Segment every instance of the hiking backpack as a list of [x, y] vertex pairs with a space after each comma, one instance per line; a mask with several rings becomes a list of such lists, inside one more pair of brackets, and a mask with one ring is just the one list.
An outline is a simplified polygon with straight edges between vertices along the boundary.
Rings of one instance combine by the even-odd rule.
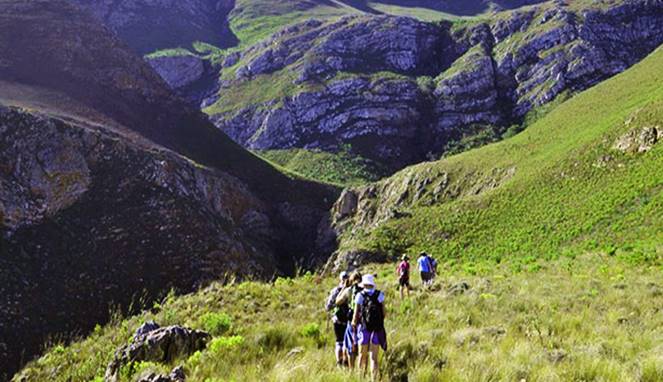
[[335, 306], [333, 313], [339, 323], [347, 323], [351, 318], [351, 310], [349, 305], [347, 302], [339, 306], [340, 305]]
[[375, 332], [384, 329], [383, 305], [378, 300], [381, 293], [378, 289], [372, 294], [362, 292], [364, 299], [361, 312], [362, 324], [369, 332]]

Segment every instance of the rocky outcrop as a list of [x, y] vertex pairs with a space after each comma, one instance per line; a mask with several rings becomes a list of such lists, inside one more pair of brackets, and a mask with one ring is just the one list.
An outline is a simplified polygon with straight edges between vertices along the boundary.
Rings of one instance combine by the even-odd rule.
[[[295, 265], [325, 261], [325, 251], [317, 248], [317, 234], [337, 193], [331, 188], [288, 177], [238, 146], [216, 128], [200, 112], [181, 101], [142, 58], [135, 55], [93, 18], [65, 0], [8, 0], [0, 3], [0, 35], [15, 37], [0, 40], [0, 98], [7, 107], [0, 109], [0, 339], [0, 380], [38, 353], [48, 337], [67, 339], [73, 333], [81, 334], [108, 320], [111, 305], [127, 311], [138, 300], [149, 303], [172, 288], [183, 293], [232, 274], [266, 278], [294, 272]], [[30, 15], [32, 22], [25, 23], [25, 15]]]
[[[344, 190], [332, 209], [331, 217], [333, 229], [337, 235], [349, 241], [379, 227], [387, 221], [409, 216], [407, 210], [420, 206], [428, 206], [454, 200], [461, 197], [480, 194], [495, 189], [513, 177], [517, 171], [516, 167], [490, 169], [492, 170], [465, 172], [455, 172], [433, 163], [426, 163], [409, 167], [382, 181], [364, 186]], [[324, 269], [327, 272], [359, 267], [367, 262], [379, 262], [388, 260], [383, 252], [350, 250], [339, 250], [331, 256]]]
[[[192, 290], [197, 286], [230, 274], [260, 275], [268, 277], [277, 272], [276, 264], [285, 264], [273, 249], [278, 247], [279, 230], [268, 208], [238, 179], [216, 170], [199, 166], [171, 152], [128, 142], [125, 138], [89, 127], [73, 125], [60, 120], [32, 115], [17, 109], [0, 111], [0, 164], [0, 211], [5, 252], [0, 260], [0, 332], [9, 349], [21, 349], [29, 355], [38, 350], [47, 334], [86, 330], [107, 319], [109, 302], [129, 305], [134, 293], [141, 292], [150, 300], [171, 287], [181, 290]], [[9, 353], [3, 364], [18, 362]], [[259, 227], [246, 221], [263, 221]], [[67, 300], [67, 309], [62, 309], [63, 297]]]
[[296, 147], [330, 149], [337, 146], [340, 141], [351, 143], [359, 153], [393, 164], [397, 168], [422, 158], [412, 156], [413, 152], [403, 150], [404, 143], [415, 147], [423, 135], [415, 122], [428, 118], [430, 105], [424, 92], [416, 82], [392, 78], [379, 79], [361, 76], [353, 76], [348, 78], [331, 81], [321, 92], [304, 92], [290, 98], [286, 98], [280, 106], [262, 105], [261, 110], [249, 109], [229, 119], [224, 115], [213, 116], [213, 121], [228, 134], [248, 147], [259, 150]]
[[488, 125], [498, 125], [503, 119], [498, 106], [498, 91], [496, 81], [496, 75], [492, 58], [485, 48], [480, 45], [476, 45], [462, 57], [450, 68], [437, 78], [437, 86], [434, 93], [435, 97], [435, 127], [437, 131], [436, 137], [449, 138], [443, 133], [453, 134], [453, 130], [461, 126], [468, 126], [473, 124]]
[[618, 138], [614, 144], [613, 149], [626, 153], [644, 153], [650, 151], [659, 141], [663, 140], [663, 129], [659, 126], [646, 126], [648, 127], [637, 128], [633, 128], [625, 134]]
[[[331, 78], [338, 71], [363, 71], [368, 67], [375, 71], [383, 70], [411, 74], [433, 74], [444, 50], [444, 36], [440, 27], [403, 17], [367, 17], [349, 16], [332, 23], [324, 23], [318, 20], [312, 20], [286, 28], [269, 39], [245, 52], [243, 56], [254, 57], [236, 71], [238, 79], [246, 79], [260, 74], [271, 73], [293, 64], [297, 64], [300, 82], [323, 78]], [[299, 62], [306, 57], [305, 62]]]
[[[520, 123], [528, 112], [555, 99], [562, 93], [583, 90], [631, 66], [663, 42], [663, 2], [639, 0], [616, 4], [588, 4], [582, 6], [560, 1], [550, 1], [537, 6], [501, 14], [488, 22], [458, 27], [442, 24], [434, 25], [406, 18], [383, 16], [347, 17], [334, 22], [313, 20], [290, 27], [240, 54], [235, 78], [228, 80], [221, 91], [230, 93], [237, 84], [268, 76], [280, 76], [288, 72], [297, 87], [286, 91], [284, 96], [213, 116], [216, 125], [246, 147], [268, 149], [295, 147], [333, 149], [349, 142], [357, 152], [397, 169], [425, 158], [442, 154], [449, 143], [487, 127], [499, 133], [511, 125]], [[371, 84], [383, 82], [384, 71], [392, 73], [394, 92], [379, 93]], [[383, 145], [368, 152], [361, 145], [370, 143]], [[352, 89], [337, 93], [339, 86]], [[376, 108], [377, 101], [387, 107]], [[346, 100], [353, 103], [348, 111]]]
[[[133, 362], [139, 362], [143, 361], [161, 363], [168, 363], [189, 355], [197, 351], [204, 349], [210, 337], [208, 333], [179, 326], [170, 326], [153, 330], [138, 338], [128, 345], [117, 350], [114, 358], [107, 367], [104, 380], [108, 382], [114, 382], [118, 380], [118, 374], [123, 366], [128, 365]], [[153, 375], [145, 381], [171, 381], [184, 380], [183, 370], [177, 368], [168, 376]]]

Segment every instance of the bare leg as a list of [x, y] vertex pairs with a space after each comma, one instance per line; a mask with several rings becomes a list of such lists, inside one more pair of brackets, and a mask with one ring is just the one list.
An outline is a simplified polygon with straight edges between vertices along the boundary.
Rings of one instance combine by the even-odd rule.
[[378, 381], [379, 363], [379, 350], [380, 346], [371, 343], [369, 348], [370, 366], [372, 381]]
[[360, 345], [359, 348], [359, 367], [360, 373], [364, 376], [365, 376], [367, 371], [369, 360], [368, 361], [369, 355], [369, 346], [367, 345]]
[[350, 355], [350, 352], [346, 350], [344, 353], [345, 359], [347, 360], [349, 369], [354, 369], [355, 365], [356, 358], [356, 354], [354, 355]]
[[343, 365], [344, 355], [342, 344], [336, 343], [335, 348], [335, 353], [337, 364], [337, 365], [341, 366]]

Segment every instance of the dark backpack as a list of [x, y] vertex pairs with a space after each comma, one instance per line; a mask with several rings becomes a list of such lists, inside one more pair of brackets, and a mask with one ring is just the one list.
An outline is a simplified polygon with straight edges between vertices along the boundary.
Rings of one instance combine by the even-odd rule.
[[334, 314], [336, 318], [339, 323], [347, 323], [351, 318], [351, 311], [350, 307], [348, 303], [345, 303], [341, 305], [337, 305], [334, 309]]
[[378, 300], [379, 296], [381, 292], [377, 290], [372, 295], [365, 292], [362, 292], [363, 296], [363, 303], [361, 309], [362, 325], [370, 332], [376, 332], [384, 329], [383, 305]]

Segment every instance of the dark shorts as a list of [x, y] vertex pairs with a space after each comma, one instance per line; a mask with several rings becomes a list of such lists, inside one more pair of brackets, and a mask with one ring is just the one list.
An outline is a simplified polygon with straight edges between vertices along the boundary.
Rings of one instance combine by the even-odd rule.
[[408, 286], [408, 288], [410, 284], [409, 277], [410, 276], [404, 276], [406, 277], [400, 277], [399, 280], [399, 286]]
[[432, 273], [430, 272], [420, 272], [422, 281], [428, 281], [432, 279]]
[[337, 343], [343, 343], [347, 325], [347, 323], [334, 323], [334, 327], [335, 341]]

